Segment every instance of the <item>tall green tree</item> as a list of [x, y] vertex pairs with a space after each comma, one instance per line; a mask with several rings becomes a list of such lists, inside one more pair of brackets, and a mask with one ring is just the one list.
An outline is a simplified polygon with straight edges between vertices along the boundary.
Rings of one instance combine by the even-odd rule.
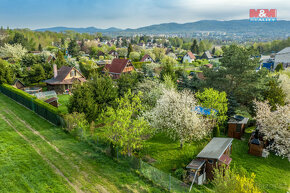
[[196, 39], [194, 39], [193, 42], [192, 46], [191, 44], [191, 49], [190, 49], [192, 53], [199, 54], [200, 53], [198, 44]]
[[42, 65], [40, 64], [34, 64], [28, 72], [28, 74], [27, 78], [29, 83], [37, 83], [41, 81], [41, 80], [45, 80], [46, 78], [45, 72]]
[[40, 43], [38, 46], [38, 51], [43, 51], [42, 45]]
[[68, 52], [71, 56], [75, 57], [79, 55], [79, 52], [80, 48], [75, 39], [71, 40], [68, 46]]
[[134, 90], [136, 88], [138, 81], [139, 83], [138, 77], [138, 73], [134, 72], [135, 73], [126, 73], [122, 74], [118, 80], [117, 79], [118, 92], [120, 96], [125, 96], [123, 95], [129, 91], [130, 90]]
[[[227, 120], [228, 102], [227, 96], [225, 92], [220, 92], [211, 88], [207, 88], [202, 92], [197, 92], [196, 95], [195, 95], [198, 100], [199, 103], [202, 107], [207, 108], [213, 109], [210, 116], [212, 116], [214, 117], [212, 118], [217, 120], [216, 131], [215, 133], [217, 137], [220, 133], [220, 126], [222, 126], [225, 122]], [[214, 110], [217, 110], [217, 113], [214, 112]]]
[[103, 76], [93, 75], [89, 81], [84, 84], [73, 89], [73, 96], [72, 96], [68, 106], [69, 113], [74, 112], [85, 113], [86, 116], [89, 122], [95, 121], [102, 112], [106, 111], [107, 107], [113, 106], [116, 98], [118, 97], [117, 87], [115, 85], [112, 79], [107, 75]]
[[68, 64], [65, 59], [64, 56], [64, 55], [59, 49], [56, 55], [56, 58], [55, 63], [59, 69], [60, 68], [63, 66], [67, 66]]
[[267, 85], [269, 86], [265, 93], [265, 97], [267, 101], [268, 99], [270, 106], [271, 104], [272, 110], [277, 110], [277, 106], [283, 106], [285, 105], [286, 95], [284, 92], [277, 79], [272, 79], [272, 81], [271, 79]]
[[1, 59], [0, 60], [0, 84], [6, 83], [7, 84], [12, 84], [14, 77], [12, 69], [10, 66], [10, 64], [8, 62]]
[[91, 88], [89, 84], [84, 84], [82, 85], [75, 85], [75, 87], [73, 90], [73, 94], [69, 101], [68, 108], [69, 113], [77, 112], [80, 113], [84, 113], [86, 117], [86, 119], [90, 122], [94, 121], [98, 116], [98, 104], [95, 102], [94, 95]]
[[129, 57], [131, 52], [133, 52], [133, 48], [131, 42], [128, 47], [127, 56], [128, 59]]
[[259, 65], [258, 59], [252, 57], [252, 51], [242, 47], [235, 45], [230, 45], [232, 46], [222, 48], [224, 52], [223, 56], [219, 70], [210, 69], [204, 67], [203, 71], [205, 78], [203, 86], [205, 88], [211, 87], [215, 89], [221, 91], [225, 91], [229, 95], [233, 96], [237, 101], [243, 104], [250, 104], [253, 99], [264, 99], [263, 94], [267, 88], [266, 84], [268, 79], [267, 75], [267, 71], [263, 69], [257, 72], [255, 71]]
[[102, 114], [102, 119], [104, 124], [103, 128], [104, 134], [107, 138], [115, 147], [119, 147], [122, 153], [132, 157], [134, 151], [141, 149], [145, 140], [145, 136], [149, 134], [149, 126], [147, 122], [141, 117], [136, 116], [139, 112], [143, 110], [140, 98], [140, 93], [135, 95], [129, 91], [121, 98], [116, 100], [117, 108], [108, 107], [107, 111]]

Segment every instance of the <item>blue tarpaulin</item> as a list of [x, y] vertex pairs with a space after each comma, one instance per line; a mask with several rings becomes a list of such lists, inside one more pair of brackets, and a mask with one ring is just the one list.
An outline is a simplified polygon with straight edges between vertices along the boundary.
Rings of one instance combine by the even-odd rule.
[[195, 110], [198, 114], [207, 115], [215, 115], [219, 112], [217, 110], [209, 108], [205, 108], [200, 106], [196, 106], [194, 109], [194, 112]]
[[262, 67], [269, 69], [267, 70], [272, 70], [274, 63], [272, 62], [268, 63], [264, 63], [263, 62]]

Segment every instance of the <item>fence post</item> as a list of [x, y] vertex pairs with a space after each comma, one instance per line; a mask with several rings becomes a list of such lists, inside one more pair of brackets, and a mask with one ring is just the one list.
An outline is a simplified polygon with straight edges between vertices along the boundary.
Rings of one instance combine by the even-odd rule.
[[169, 174], [169, 193], [171, 190], [171, 174]]
[[116, 148], [117, 154], [117, 162], [118, 160], [118, 147]]
[[31, 98], [32, 110], [34, 113], [35, 111], [35, 103], [32, 101], [35, 99]]
[[140, 157], [139, 160], [139, 168], [141, 172], [141, 167], [142, 161]]

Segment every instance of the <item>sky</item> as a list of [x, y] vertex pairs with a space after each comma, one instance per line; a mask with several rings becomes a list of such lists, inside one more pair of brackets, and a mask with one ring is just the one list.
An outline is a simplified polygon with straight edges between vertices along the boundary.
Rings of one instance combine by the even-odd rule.
[[35, 29], [59, 26], [72, 27], [91, 27], [104, 28], [115, 27], [124, 29], [127, 28], [136, 28], [156, 24], [173, 22], [182, 23], [192, 22], [200, 20], [225, 20], [248, 19], [249, 15], [249, 9], [277, 9], [278, 16], [278, 20], [290, 20], [290, 0], [0, 0], [0, 26], [14, 28], [26, 28]]

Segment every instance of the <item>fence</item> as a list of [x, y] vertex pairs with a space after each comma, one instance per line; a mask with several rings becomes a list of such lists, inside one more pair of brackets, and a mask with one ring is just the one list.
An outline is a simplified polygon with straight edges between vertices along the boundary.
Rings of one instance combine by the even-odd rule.
[[[97, 133], [92, 137], [88, 135], [86, 131], [85, 131], [80, 128], [78, 131], [74, 131], [70, 133], [80, 140], [88, 142], [93, 148], [104, 153], [108, 156], [112, 157], [115, 160], [121, 165], [127, 168], [131, 168], [136, 171], [142, 176], [150, 181], [154, 184], [157, 185], [170, 192], [175, 192], [180, 193], [189, 191], [189, 185], [174, 177], [170, 174], [162, 171], [149, 164], [145, 162], [140, 158], [132, 156], [130, 157], [126, 155], [121, 154], [117, 148], [113, 148], [104, 138], [99, 136], [99, 138]], [[193, 188], [191, 192], [201, 192], [194, 188]]]
[[26, 107], [50, 122], [58, 126], [62, 125], [62, 119], [60, 115], [58, 114], [58, 110], [46, 103], [40, 100], [36, 99], [37, 98], [26, 93], [25, 92], [8, 85], [0, 85], [0, 92], [1, 92], [10, 98]]
[[[130, 157], [120, 154], [117, 148], [112, 151], [112, 148], [108, 142], [104, 139], [96, 135], [92, 137], [81, 128], [71, 133], [80, 140], [89, 143], [93, 147], [104, 153], [108, 154], [119, 162], [126, 167], [129, 167], [133, 169], [138, 171], [142, 176], [151, 181], [155, 184], [171, 192], [188, 192], [189, 186], [181, 181], [177, 179], [169, 174], [162, 171], [143, 161], [139, 158], [134, 157]], [[50, 110], [51, 107], [46, 107], [46, 104], [43, 104], [39, 99], [24, 92], [23, 91], [15, 90], [9, 86], [4, 85], [0, 85], [0, 92], [1, 92], [15, 101], [21, 104], [29, 109], [33, 111], [45, 119], [58, 126], [65, 127], [66, 123], [64, 119], [53, 109]], [[192, 192], [199, 192], [198, 190], [194, 191]]]

